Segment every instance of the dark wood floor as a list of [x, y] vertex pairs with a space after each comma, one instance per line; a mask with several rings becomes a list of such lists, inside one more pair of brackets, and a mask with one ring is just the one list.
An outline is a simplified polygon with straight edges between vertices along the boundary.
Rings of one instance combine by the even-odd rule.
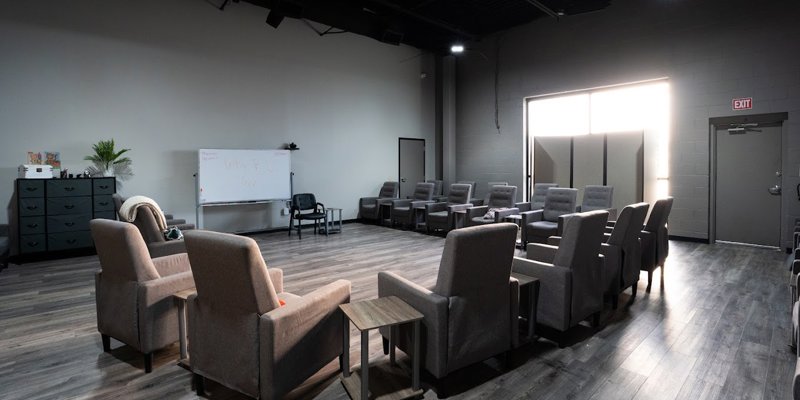
[[[638, 297], [632, 307], [604, 312], [602, 329], [594, 333], [588, 326], [574, 332], [575, 344], [562, 350], [546, 339], [515, 351], [509, 371], [502, 372], [493, 360], [456, 373], [451, 383], [452, 398], [622, 399], [635, 398], [680, 399], [744, 398], [789, 399], [795, 359], [788, 347], [790, 323], [785, 255], [777, 251], [737, 246], [671, 242], [665, 286], [644, 294], [644, 280], [640, 281]], [[176, 365], [177, 345], [156, 354], [154, 373], [144, 374], [140, 355], [115, 341], [112, 352], [103, 354], [95, 319], [93, 272], [100, 268], [95, 256], [9, 266], [0, 273], [0, 399], [101, 398], [147, 399], [193, 398], [190, 373]], [[301, 295], [337, 278], [351, 280], [353, 301], [377, 296], [376, 272], [393, 269], [423, 285], [434, 284], [443, 238], [361, 224], [347, 224], [343, 234], [328, 237], [305, 234], [302, 241], [282, 233], [255, 235], [269, 266], [285, 269], [285, 290]], [[346, 399], [333, 363], [305, 384], [293, 398]], [[213, 383], [208, 388], [210, 398], [242, 398], [237, 394]], [[379, 338], [371, 337], [371, 357], [382, 357]], [[358, 360], [359, 338], [352, 332], [351, 360]], [[428, 389], [424, 398], [436, 398], [436, 394]]]

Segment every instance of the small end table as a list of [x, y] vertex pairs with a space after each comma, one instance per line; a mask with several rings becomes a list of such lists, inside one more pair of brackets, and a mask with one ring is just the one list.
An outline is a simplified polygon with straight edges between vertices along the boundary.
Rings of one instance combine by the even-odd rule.
[[527, 320], [527, 330], [525, 338], [520, 340], [520, 344], [525, 344], [534, 340], [536, 336], [535, 331], [537, 316], [538, 297], [540, 288], [540, 282], [538, 278], [512, 271], [511, 276], [519, 281], [519, 289], [521, 293], [524, 289], [528, 291], [528, 315], [522, 317]]
[[522, 215], [518, 214], [510, 215], [504, 217], [504, 221], [514, 223], [518, 226], [518, 237], [516, 241], [516, 246], [519, 248], [524, 248], [521, 238], [521, 230], [523, 229], [522, 224]]
[[[403, 399], [420, 396], [424, 391], [420, 388], [420, 322], [423, 318], [422, 314], [397, 297], [391, 296], [339, 305], [344, 315], [342, 371], [342, 382], [350, 397], [355, 400], [364, 399], [369, 399], [369, 330], [385, 327], [390, 327], [390, 367], [395, 364], [395, 353], [398, 325], [406, 323], [413, 323], [413, 344], [411, 388], [394, 382], [379, 382], [386, 385], [372, 392], [381, 394], [374, 399]], [[361, 333], [361, 356], [360, 377], [356, 374], [351, 374], [349, 363], [349, 322], [352, 322]], [[398, 374], [385, 374], [387, 378]]]
[[[320, 233], [324, 233], [327, 235], [333, 233], [342, 233], [342, 208], [330, 207], [326, 207], [325, 210], [326, 214], [326, 218], [324, 222], [324, 228], [322, 228]], [[335, 213], [338, 212], [338, 219], [335, 218]]]
[[454, 229], [457, 229], [465, 227], [466, 223], [467, 210], [455, 210], [457, 211], [453, 211], [454, 217]]

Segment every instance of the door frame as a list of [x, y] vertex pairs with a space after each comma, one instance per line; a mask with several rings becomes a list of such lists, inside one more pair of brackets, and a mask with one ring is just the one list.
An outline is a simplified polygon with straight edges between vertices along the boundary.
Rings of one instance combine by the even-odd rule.
[[[709, 118], [709, 180], [708, 185], [709, 189], [708, 206], [708, 239], [710, 244], [714, 244], [716, 240], [716, 214], [717, 168], [717, 139], [716, 132], [724, 126], [734, 124], [756, 123], [761, 124], [781, 124], [781, 170], [783, 174], [781, 178], [781, 187], [785, 187], [786, 167], [786, 159], [787, 129], [784, 121], [788, 120], [788, 112], [752, 114]], [[781, 196], [779, 247], [783, 245], [785, 214], [783, 196]]]
[[423, 145], [423, 165], [422, 163], [423, 171], [423, 179], [427, 179], [426, 168], [426, 146], [425, 139], [417, 138], [413, 138], [399, 137], [398, 140], [398, 189], [398, 196], [402, 196], [401, 189], [402, 185], [401, 178], [402, 150], [401, 141], [406, 140], [421, 141]]

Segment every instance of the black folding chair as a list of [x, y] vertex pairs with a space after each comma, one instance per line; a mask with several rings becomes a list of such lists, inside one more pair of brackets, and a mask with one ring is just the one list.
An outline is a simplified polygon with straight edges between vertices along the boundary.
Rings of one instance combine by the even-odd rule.
[[324, 220], [327, 224], [327, 214], [323, 204], [317, 202], [314, 194], [310, 193], [304, 193], [302, 194], [296, 194], [292, 196], [292, 202], [290, 223], [289, 230], [290, 237], [294, 221], [297, 220], [297, 227], [299, 238], [302, 239], [302, 220], [313, 220], [315, 225], [313, 233], [317, 234], [319, 225], [319, 220]]

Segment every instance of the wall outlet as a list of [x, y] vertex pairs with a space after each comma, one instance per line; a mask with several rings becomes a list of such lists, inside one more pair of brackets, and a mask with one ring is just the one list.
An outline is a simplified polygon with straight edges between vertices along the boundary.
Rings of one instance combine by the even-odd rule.
[[288, 207], [283, 207], [281, 211], [281, 215], [286, 216], [288, 216], [290, 211]]

